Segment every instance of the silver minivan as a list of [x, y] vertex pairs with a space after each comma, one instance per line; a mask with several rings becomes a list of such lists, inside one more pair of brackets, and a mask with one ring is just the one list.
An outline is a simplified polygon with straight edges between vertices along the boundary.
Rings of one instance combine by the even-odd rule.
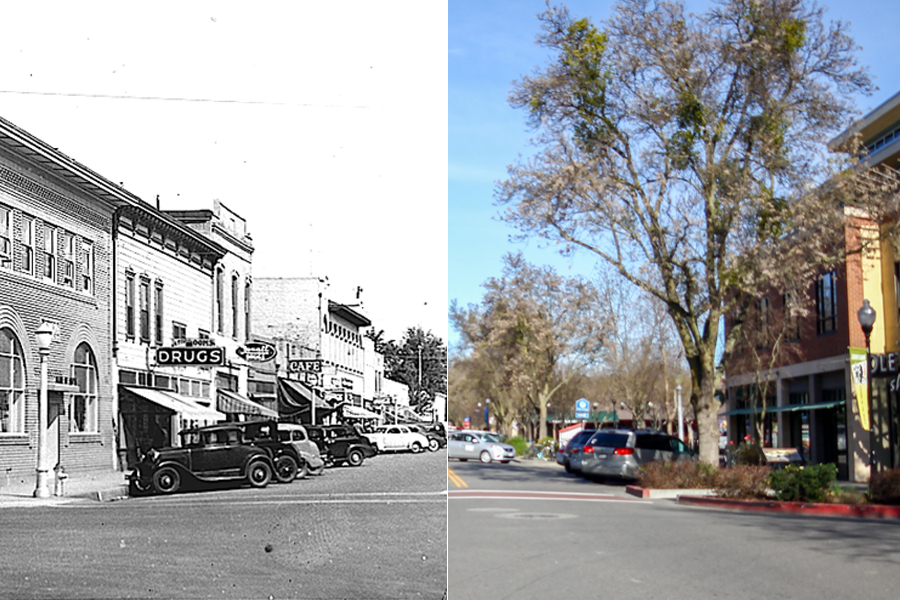
[[648, 430], [624, 430], [604, 429], [598, 431], [586, 442], [581, 454], [580, 468], [582, 475], [589, 477], [612, 477], [626, 479], [636, 479], [641, 465], [654, 461], [675, 461], [696, 460], [696, 455], [689, 447], [676, 437], [660, 432]]

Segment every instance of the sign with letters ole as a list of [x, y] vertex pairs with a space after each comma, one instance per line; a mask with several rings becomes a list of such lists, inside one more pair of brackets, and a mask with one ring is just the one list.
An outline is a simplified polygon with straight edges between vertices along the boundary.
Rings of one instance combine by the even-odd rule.
[[155, 350], [156, 365], [163, 366], [212, 366], [224, 364], [225, 354], [225, 348], [216, 346], [181, 346], [177, 347], [161, 347]]

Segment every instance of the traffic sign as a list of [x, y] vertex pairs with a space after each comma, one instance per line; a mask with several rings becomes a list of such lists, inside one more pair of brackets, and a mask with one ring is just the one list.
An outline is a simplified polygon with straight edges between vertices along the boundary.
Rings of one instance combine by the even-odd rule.
[[585, 419], [589, 418], [590, 403], [587, 399], [581, 398], [575, 402], [575, 419]]

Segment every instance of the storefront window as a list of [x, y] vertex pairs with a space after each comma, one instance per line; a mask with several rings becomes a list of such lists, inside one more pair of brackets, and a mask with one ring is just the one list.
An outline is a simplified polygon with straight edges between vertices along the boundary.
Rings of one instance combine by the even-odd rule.
[[90, 348], [86, 343], [82, 343], [76, 349], [74, 362], [71, 366], [73, 376], [79, 389], [78, 393], [71, 396], [69, 408], [70, 433], [92, 433], [98, 431], [98, 405], [97, 374], [96, 362]]
[[0, 330], [0, 433], [24, 433], [24, 414], [25, 410], [24, 391], [23, 356], [21, 346], [12, 331], [4, 328]]

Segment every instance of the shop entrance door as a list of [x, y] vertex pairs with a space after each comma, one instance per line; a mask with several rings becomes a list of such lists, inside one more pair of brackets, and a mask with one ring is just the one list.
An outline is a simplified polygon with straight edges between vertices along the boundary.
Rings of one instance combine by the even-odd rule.
[[60, 461], [60, 437], [61, 433], [60, 426], [61, 421], [60, 416], [64, 411], [62, 394], [58, 392], [48, 392], [48, 420], [47, 443], [47, 463], [52, 471]]

